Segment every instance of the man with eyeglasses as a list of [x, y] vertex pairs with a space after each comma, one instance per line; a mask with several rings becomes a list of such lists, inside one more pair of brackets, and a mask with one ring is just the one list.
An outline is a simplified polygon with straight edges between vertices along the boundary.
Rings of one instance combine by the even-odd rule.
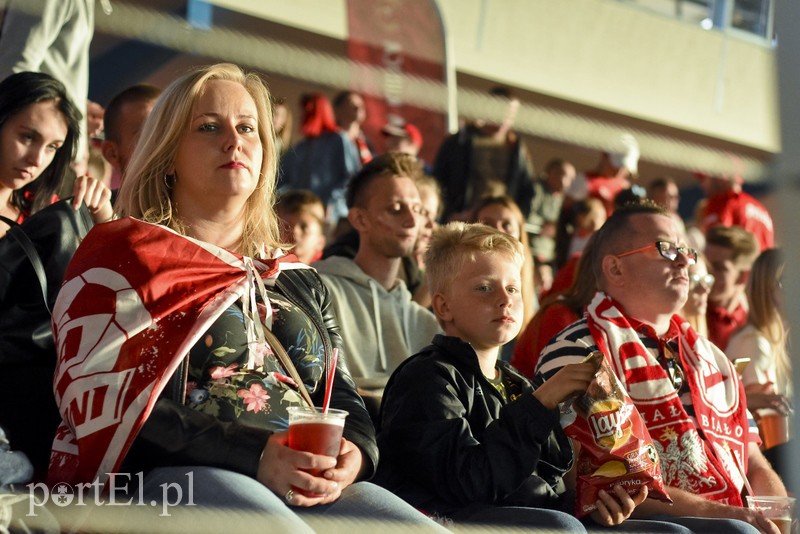
[[579, 362], [594, 350], [601, 350], [642, 415], [659, 454], [663, 477], [674, 504], [648, 499], [638, 507], [633, 516], [673, 521], [700, 532], [778, 532], [776, 526], [742, 503], [749, 490], [758, 495], [787, 495], [784, 485], [760, 452], [758, 433], [747, 410], [743, 387], [732, 365], [723, 352], [695, 332], [677, 313], [687, 299], [689, 288], [688, 266], [697, 261], [697, 252], [683, 244], [675, 221], [661, 206], [647, 203], [626, 206], [615, 211], [598, 232], [592, 262], [599, 289], [583, 318], [563, 330], [543, 349], [537, 370], [537, 380], [546, 380], [566, 364]]

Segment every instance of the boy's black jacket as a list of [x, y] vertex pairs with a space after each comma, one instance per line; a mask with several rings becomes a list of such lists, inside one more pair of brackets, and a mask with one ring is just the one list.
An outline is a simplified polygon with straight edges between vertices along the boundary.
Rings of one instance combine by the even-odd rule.
[[562, 477], [572, 464], [573, 452], [568, 439], [561, 429], [557, 411], [546, 409], [532, 394], [534, 388], [530, 381], [504, 361], [497, 364], [514, 384], [512, 399], [508, 404], [481, 372], [476, 354], [471, 346], [458, 338], [437, 335], [429, 346], [407, 360], [393, 373], [384, 393], [378, 442], [381, 458], [375, 481], [425, 512], [451, 516], [461, 511], [487, 506], [524, 506], [571, 510], [574, 503], [565, 501]]

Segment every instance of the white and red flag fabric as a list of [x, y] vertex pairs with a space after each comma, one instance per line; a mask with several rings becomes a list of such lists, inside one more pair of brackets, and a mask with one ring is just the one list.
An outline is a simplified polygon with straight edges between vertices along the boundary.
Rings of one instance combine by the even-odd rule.
[[645, 327], [630, 320], [613, 300], [599, 291], [587, 308], [587, 323], [598, 348], [607, 355], [614, 371], [644, 419], [660, 458], [662, 473], [665, 483], [719, 502], [742, 506], [742, 492], [748, 460], [748, 443], [759, 438], [751, 436], [743, 386], [730, 360], [708, 340], [697, 335], [688, 323], [678, 315], [673, 316], [667, 337], [678, 340], [680, 366], [684, 372], [694, 413], [688, 414], [684, 402], [665, 369], [643, 345], [637, 330]]
[[51, 483], [106, 482], [109, 474], [116, 471], [167, 382], [191, 348], [220, 314], [240, 299], [246, 312], [258, 277], [268, 285], [286, 268], [308, 268], [292, 255], [277, 254], [277, 259], [259, 260], [240, 256], [218, 247], [179, 234], [165, 227], [127, 218], [94, 227], [78, 249], [69, 267], [53, 310], [53, 321], [58, 357], [53, 389], [62, 419], [54, 441], [48, 478]]

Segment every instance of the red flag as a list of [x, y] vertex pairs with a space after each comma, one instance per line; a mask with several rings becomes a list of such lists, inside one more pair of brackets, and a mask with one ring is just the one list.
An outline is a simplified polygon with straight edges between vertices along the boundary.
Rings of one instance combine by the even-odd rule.
[[[380, 130], [389, 120], [392, 115], [401, 118], [417, 127], [424, 137], [420, 157], [432, 163], [440, 143], [448, 132], [446, 114], [418, 107], [410, 101], [404, 87], [404, 75], [409, 75], [444, 84], [446, 80], [446, 53], [442, 19], [435, 0], [348, 0], [348, 55], [351, 60], [384, 69], [384, 79], [375, 84], [381, 88], [382, 95], [362, 94], [365, 101], [367, 118], [362, 128], [379, 153], [383, 151], [384, 140]], [[446, 109], [446, 102], [442, 101], [442, 109]]]

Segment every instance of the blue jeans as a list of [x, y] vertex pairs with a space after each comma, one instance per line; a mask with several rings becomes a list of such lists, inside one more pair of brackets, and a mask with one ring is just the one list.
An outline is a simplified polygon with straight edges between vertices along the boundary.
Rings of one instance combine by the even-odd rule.
[[622, 524], [614, 527], [606, 527], [596, 524], [588, 517], [581, 521], [569, 514], [556, 510], [528, 507], [497, 506], [468, 511], [463, 511], [453, 515], [455, 523], [475, 523], [487, 526], [514, 526], [537, 530], [560, 532], [597, 532], [622, 533], [626, 532], [635, 533], [692, 534], [691, 530], [674, 522], [654, 520], [639, 520], [629, 519]]
[[[172, 523], [188, 526], [201, 520], [207, 531], [209, 521], [220, 521], [220, 532], [243, 532], [245, 527], [257, 532], [290, 532], [294, 534], [324, 531], [327, 523], [337, 521], [340, 526], [343, 521], [352, 522], [354, 531], [359, 519], [394, 522], [416, 531], [447, 532], [446, 530], [393, 494], [369, 482], [359, 482], [344, 489], [339, 499], [333, 503], [306, 508], [288, 506], [282, 498], [251, 477], [223, 469], [203, 466], [165, 467], [153, 469], [145, 476], [143, 488], [130, 496], [152, 505], [150, 514], [159, 522], [178, 520]], [[163, 511], [162, 502], [176, 503], [180, 500], [180, 505], [168, 510], [169, 518], [154, 513]]]
[[513, 526], [560, 532], [586, 532], [584, 525], [575, 517], [566, 513], [555, 510], [541, 508], [508, 506], [485, 507], [466, 509], [451, 515], [455, 524], [471, 524], [488, 526]]
[[652, 520], [628, 519], [621, 524], [613, 527], [604, 527], [596, 524], [590, 519], [586, 519], [587, 531], [594, 533], [608, 532], [617, 533], [678, 534], [692, 534], [692, 530], [682, 525], [663, 520]]
[[740, 520], [723, 518], [685, 517], [668, 516], [663, 515], [650, 518], [653, 520], [675, 523], [689, 528], [691, 531], [706, 534], [758, 534], [759, 530], [754, 526]]

